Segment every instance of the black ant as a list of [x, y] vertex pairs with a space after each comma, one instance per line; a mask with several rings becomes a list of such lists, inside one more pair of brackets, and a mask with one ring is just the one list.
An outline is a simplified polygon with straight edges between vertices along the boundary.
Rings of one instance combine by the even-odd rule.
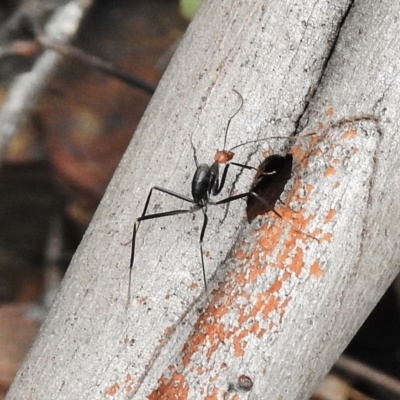
[[[258, 215], [273, 211], [278, 217], [283, 218], [273, 207], [283, 191], [285, 185], [290, 178], [292, 170], [292, 155], [288, 154], [285, 156], [273, 155], [266, 158], [258, 168], [230, 161], [234, 158], [233, 150], [244, 145], [270, 139], [297, 139], [288, 137], [273, 137], [248, 141], [235, 146], [229, 150], [225, 150], [228, 131], [231, 122], [241, 109], [244, 103], [243, 96], [237, 91], [233, 89], [236, 94], [241, 98], [240, 108], [229, 118], [225, 131], [223, 150], [218, 150], [214, 157], [214, 161], [211, 165], [198, 163], [196, 152], [193, 143], [191, 143], [197, 168], [192, 180], [192, 198], [186, 196], [167, 189], [156, 186], [152, 187], [149, 193], [141, 216], [137, 218], [133, 228], [129, 278], [128, 303], [130, 298], [132, 268], [134, 260], [136, 235], [141, 221], [194, 212], [202, 210], [204, 217], [199, 243], [204, 285], [206, 294], [208, 293], [204, 262], [203, 247], [203, 241], [208, 221], [207, 206], [225, 204], [243, 198], [248, 198], [247, 214], [249, 222]], [[219, 201], [212, 201], [210, 196], [216, 196], [221, 192], [224, 186], [230, 164], [243, 168], [258, 171], [250, 191], [228, 197]], [[154, 189], [192, 204], [189, 209], [182, 209], [145, 215]], [[351, 122], [367, 119], [376, 121], [377, 117], [365, 114], [348, 119], [342, 119], [331, 124], [326, 129], [334, 127], [342, 123]], [[219, 181], [219, 164], [226, 164], [222, 173], [221, 181]], [[315, 131], [301, 136], [305, 137], [314, 135]], [[251, 199], [257, 199], [259, 203], [255, 206]], [[318, 241], [317, 238], [300, 231], [307, 236]]]
[[[231, 196], [218, 201], [211, 200], [211, 196], [217, 196], [222, 190], [225, 184], [228, 169], [231, 164], [243, 168], [253, 170], [258, 170], [255, 168], [247, 165], [236, 163], [231, 161], [234, 156], [233, 150], [247, 143], [240, 144], [229, 150], [225, 150], [227, 135], [231, 121], [241, 109], [244, 102], [243, 97], [238, 91], [234, 90], [241, 100], [240, 108], [229, 118], [225, 131], [224, 144], [224, 149], [217, 151], [214, 157], [214, 161], [211, 165], [198, 163], [196, 152], [192, 142], [192, 146], [194, 153], [194, 157], [197, 168], [193, 176], [191, 190], [192, 198], [161, 187], [155, 186], [151, 188], [149, 193], [141, 216], [137, 218], [134, 224], [132, 238], [132, 244], [129, 275], [128, 303], [130, 298], [131, 279], [133, 263], [134, 262], [136, 237], [141, 221], [160, 218], [182, 214], [192, 213], [202, 209], [204, 217], [202, 228], [200, 234], [199, 244], [201, 256], [202, 271], [205, 290], [206, 294], [208, 293], [204, 262], [203, 247], [203, 240], [208, 222], [207, 209], [208, 205], [219, 205], [229, 203], [236, 200], [253, 196], [268, 207], [269, 205], [255, 192], [251, 191]], [[182, 200], [193, 205], [188, 209], [182, 209], [146, 215], [152, 194], [154, 190], [156, 190]], [[221, 181], [219, 181], [219, 164], [226, 164], [222, 173]]]
[[[232, 120], [242, 108], [244, 101], [243, 97], [237, 90], [232, 90], [240, 97], [241, 103], [238, 109], [229, 119], [225, 130], [223, 150], [217, 150], [212, 164], [199, 164], [195, 148], [191, 141], [195, 163], [197, 168], [193, 176], [191, 189], [192, 198], [162, 187], [154, 186], [150, 190], [141, 216], [136, 219], [133, 229], [129, 277], [128, 302], [130, 297], [132, 268], [134, 261], [136, 237], [141, 221], [183, 214], [192, 213], [202, 209], [204, 217], [199, 243], [201, 258], [203, 280], [206, 294], [208, 293], [204, 262], [203, 247], [203, 240], [208, 222], [207, 205], [220, 205], [244, 198], [248, 198], [247, 213], [249, 223], [258, 215], [272, 211], [279, 217], [284, 219], [274, 208], [275, 203], [279, 200], [285, 186], [291, 175], [293, 157], [289, 153], [285, 156], [273, 155], [266, 158], [258, 168], [230, 161], [234, 158], [233, 150], [245, 145], [271, 139], [285, 139], [290, 140], [295, 138], [279, 136], [253, 140], [236, 145], [229, 150], [225, 150], [228, 131]], [[210, 196], [217, 196], [224, 187], [230, 164], [246, 169], [258, 171], [250, 191], [228, 197], [219, 201], [212, 201]], [[154, 189], [192, 204], [189, 209], [182, 209], [145, 215]], [[225, 164], [220, 181], [219, 180], [219, 164]], [[301, 231], [300, 232], [313, 239], [319, 240]], [[312, 132], [301, 137], [305, 137], [316, 134]]]

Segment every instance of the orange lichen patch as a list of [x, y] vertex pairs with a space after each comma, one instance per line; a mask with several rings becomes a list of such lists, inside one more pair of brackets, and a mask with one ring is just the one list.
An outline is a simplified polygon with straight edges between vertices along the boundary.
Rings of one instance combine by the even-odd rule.
[[331, 107], [329, 107], [326, 111], [326, 115], [329, 117], [331, 117], [334, 113], [334, 109]]
[[202, 346], [206, 339], [206, 337], [205, 333], [201, 331], [198, 331], [193, 334], [185, 344], [183, 348], [183, 352], [184, 356], [182, 362], [183, 366], [187, 366], [188, 365], [193, 354]]
[[[305, 184], [300, 181], [301, 180], [296, 180], [289, 196], [291, 200], [303, 203], [304, 205], [308, 199], [314, 189], [314, 186], [309, 184]], [[305, 196], [300, 196], [299, 193], [301, 192], [305, 192]]]
[[208, 250], [204, 252], [204, 254], [208, 259], [210, 257], [210, 253]]
[[199, 375], [202, 375], [204, 373], [204, 369], [201, 367], [199, 365], [196, 369], [196, 373]]
[[[268, 291], [256, 295], [252, 305], [251, 309], [246, 309], [246, 313], [243, 308], [239, 310], [238, 326], [242, 326], [249, 318], [253, 318], [262, 315], [266, 320], [272, 311], [276, 311], [280, 306], [280, 301], [279, 297], [273, 295]], [[258, 322], [252, 324], [250, 328], [246, 331], [249, 333], [255, 333], [256, 331], [260, 332], [260, 328]], [[266, 329], [262, 329], [262, 333], [264, 333]]]
[[267, 254], [271, 253], [276, 247], [279, 244], [280, 238], [283, 232], [283, 226], [277, 226], [280, 224], [275, 224], [270, 228], [262, 227], [261, 230], [265, 232], [259, 240], [258, 244], [259, 244], [263, 252]]
[[309, 148], [313, 148], [318, 142], [321, 138], [322, 137], [315, 134], [310, 137]]
[[331, 208], [325, 217], [324, 222], [327, 223], [331, 222], [333, 218], [334, 218], [337, 213], [336, 210], [332, 209]]
[[340, 160], [336, 158], [334, 159], [332, 159], [331, 162], [332, 164], [336, 164], [336, 165], [341, 163], [341, 160]]
[[334, 168], [330, 166], [331, 167], [326, 168], [325, 173], [324, 171], [324, 175], [325, 177], [329, 176], [337, 174], [336, 173], [336, 172], [335, 168]]
[[240, 250], [235, 253], [235, 258], [239, 260], [242, 260], [247, 258], [247, 254], [243, 251]]
[[232, 338], [232, 342], [235, 356], [238, 357], [242, 357], [244, 354], [244, 350], [247, 344], [248, 343], [242, 339], [247, 336], [248, 332], [243, 330], [238, 333], [238, 335], [236, 335]]
[[282, 281], [280, 279], [276, 279], [274, 283], [271, 286], [269, 290], [270, 293], [276, 292], [280, 290], [282, 286]]
[[260, 312], [263, 305], [263, 301], [260, 301], [259, 298], [260, 295], [258, 295], [256, 301], [253, 301], [253, 304], [251, 310], [247, 312], [247, 316], [243, 311], [245, 310], [241, 310], [242, 312], [240, 317], [239, 320], [238, 319], [240, 325], [244, 323], [248, 318], [251, 318], [257, 316]]
[[210, 359], [213, 354], [217, 351], [219, 346], [220, 346], [221, 342], [219, 340], [215, 340], [211, 342], [211, 345], [209, 349], [208, 348], [206, 355], [208, 360], [209, 359]]
[[[298, 239], [307, 237], [311, 239], [309, 234], [305, 233], [310, 222], [314, 219], [314, 215], [310, 215], [306, 218], [304, 215], [305, 211], [301, 209], [298, 213], [294, 213], [287, 207], [277, 208], [284, 219], [284, 221], [278, 217], [271, 217], [276, 219], [272, 228], [268, 228], [264, 227], [260, 228], [258, 232], [263, 231], [266, 233], [261, 235], [258, 241], [259, 246], [265, 254], [271, 254], [278, 246], [282, 247], [282, 251], [277, 256], [277, 261], [273, 267], [284, 269], [288, 259], [293, 257], [291, 253], [295, 247]], [[257, 265], [255, 269], [252, 265], [249, 270], [249, 281], [253, 282], [264, 272], [268, 265], [264, 263], [258, 266], [260, 256], [257, 251], [255, 257], [251, 257], [252, 260], [257, 259]], [[303, 258], [303, 254], [301, 250], [296, 250], [291, 266], [292, 270], [299, 274], [304, 263]], [[287, 273], [286, 278], [275, 282], [269, 291], [271, 293], [279, 289], [282, 282], [289, 278]], [[291, 226], [287, 234], [284, 246], [280, 243], [284, 229], [286, 229], [288, 224]], [[310, 190], [314, 187], [310, 186]]]
[[[299, 240], [307, 241], [312, 239], [305, 233], [310, 222], [316, 216], [310, 215], [305, 216], [305, 210], [295, 213], [287, 207], [277, 207], [277, 211], [287, 220], [272, 215], [273, 224], [269, 227], [263, 226], [253, 233], [257, 241], [254, 252], [239, 250], [235, 256], [239, 266], [229, 272], [220, 290], [214, 292], [212, 301], [199, 317], [193, 328], [192, 333], [185, 343], [182, 352], [182, 367], [188, 369], [193, 373], [201, 374], [197, 363], [193, 362], [195, 356], [200, 355], [205, 362], [214, 360], [214, 355], [221, 350], [221, 346], [232, 346], [235, 357], [242, 357], [247, 350], [246, 346], [251, 337], [256, 338], [262, 338], [268, 330], [277, 330], [278, 324], [282, 322], [289, 304], [292, 298], [281, 295], [282, 286], [283, 282], [293, 279], [300, 274], [305, 267], [303, 250], [297, 246]], [[274, 268], [275, 277], [265, 289], [246, 291], [246, 284], [255, 282], [268, 268]], [[152, 398], [186, 398], [187, 392], [183, 396], [176, 396], [170, 387], [172, 383], [164, 378], [157, 392], [159, 396]], [[306, 186], [298, 181], [293, 185], [303, 193], [304, 203], [314, 188], [311, 184]], [[269, 263], [266, 256], [277, 257], [278, 262]], [[233, 321], [226, 322], [225, 315], [232, 315]], [[201, 373], [205, 375], [210, 372], [206, 369], [202, 369]], [[286, 241], [282, 240], [282, 233], [286, 233]], [[317, 270], [316, 263], [313, 267], [313, 274]], [[172, 372], [175, 377], [180, 375]], [[244, 289], [238, 291], [239, 286]]]
[[297, 248], [295, 252], [295, 254], [290, 265], [289, 264], [289, 269], [294, 272], [296, 276], [299, 276], [304, 265], [304, 253], [303, 249], [299, 248]]
[[294, 158], [300, 161], [303, 161], [306, 157], [307, 153], [308, 152], [301, 147], [302, 146], [295, 145], [293, 146], [292, 147], [290, 153], [292, 154]]
[[316, 277], [317, 278], [319, 278], [324, 275], [324, 271], [320, 268], [320, 262], [319, 260], [315, 260], [313, 264], [311, 265], [310, 270], [310, 274]]
[[338, 188], [339, 186], [340, 188], [340, 183], [339, 182], [335, 182], [333, 186], [334, 189]]
[[242, 307], [240, 307], [239, 312], [239, 316], [237, 320], [239, 326], [243, 325], [247, 320], [249, 316], [248, 313], [245, 313], [245, 309]]
[[112, 385], [105, 390], [105, 395], [108, 396], [113, 396], [119, 391], [120, 387], [118, 383], [116, 383]]
[[192, 282], [189, 286], [190, 289], [196, 289], [198, 286], [199, 285], [195, 282]]
[[138, 300], [140, 304], [142, 304], [146, 303], [146, 302], [148, 298], [149, 297], [139, 297]]
[[125, 390], [126, 390], [127, 393], [129, 393], [133, 392], [134, 389], [132, 385], [128, 385]]
[[125, 378], [125, 383], [128, 385], [125, 387], [125, 391], [128, 393], [132, 392], [134, 389], [132, 385], [133, 381], [133, 380], [132, 376], [129, 374], [127, 374]]
[[273, 322], [271, 320], [268, 325], [268, 328], [271, 332], [273, 330], [275, 326]]
[[358, 148], [354, 148], [352, 151], [353, 154], [355, 154], [359, 152], [359, 149]]
[[[272, 311], [274, 311], [278, 309], [279, 303], [279, 298], [273, 295], [268, 295], [267, 301], [265, 301], [265, 295], [264, 293], [262, 297], [263, 299], [263, 304], [260, 304], [260, 310], [262, 313], [265, 319], [267, 319]], [[260, 297], [259, 296], [258, 301], [260, 301]]]
[[218, 388], [214, 388], [213, 391], [214, 392], [210, 395], [205, 396], [204, 399], [205, 400], [217, 400], [221, 397], [217, 396], [219, 395], [219, 390]]
[[188, 398], [189, 387], [185, 380], [185, 375], [175, 372], [172, 377], [168, 379], [164, 377], [160, 378], [159, 387], [148, 396], [148, 400], [160, 400], [181, 399], [183, 400]]
[[[239, 271], [238, 270], [229, 272], [228, 275], [229, 278], [232, 278], [237, 285], [244, 286], [246, 283], [254, 281], [257, 277], [264, 269], [260, 269], [259, 273], [256, 272], [259, 270], [259, 259], [258, 257], [259, 253], [256, 249], [251, 255], [250, 258], [252, 265], [252, 267], [250, 271], [250, 274], [246, 271], [243, 269]], [[252, 273], [253, 271], [257, 273], [254, 277]]]
[[[183, 351], [183, 358], [182, 363], [184, 367], [188, 365], [193, 354], [198, 351], [201, 346], [208, 340], [210, 347], [207, 353], [207, 357], [211, 357], [212, 353], [217, 350], [218, 347], [236, 333], [235, 332], [226, 328], [224, 324], [219, 322], [222, 316], [231, 310], [233, 299], [232, 299], [221, 306], [217, 307], [210, 305], [200, 317], [194, 327], [193, 333], [184, 346]], [[219, 318], [214, 314], [219, 313]], [[224, 307], [224, 311], [220, 310]]]
[[257, 321], [255, 322], [250, 326], [249, 331], [251, 333], [255, 334], [260, 330], [260, 326], [258, 322]]
[[[265, 272], [266, 268], [266, 266], [260, 267], [259, 263], [258, 252], [259, 251], [255, 251], [254, 253], [253, 251], [253, 255], [257, 257], [252, 264], [250, 269], [248, 271], [248, 278], [247, 283], [252, 283], [256, 281], [260, 275], [261, 275]], [[238, 281], [236, 278], [236, 282]]]
[[291, 242], [295, 241], [299, 236], [308, 236], [305, 231], [312, 220], [314, 220], [315, 216], [310, 214], [308, 217], [305, 217], [305, 210], [303, 209], [297, 212], [293, 212], [290, 208], [286, 208], [287, 212], [283, 212], [279, 210], [280, 214], [284, 217], [282, 224], [289, 224], [291, 227], [287, 240]]
[[224, 303], [225, 304], [221, 304], [217, 307], [215, 307], [211, 310], [210, 310], [212, 313], [214, 318], [221, 318], [226, 315], [229, 311], [230, 304]]
[[264, 328], [260, 329], [256, 334], [257, 338], [262, 338], [264, 335], [266, 331], [266, 329]]
[[357, 130], [356, 129], [353, 129], [349, 130], [343, 133], [341, 137], [343, 139], [353, 138], [356, 137], [357, 134]]
[[167, 336], [171, 334], [173, 332], [173, 328], [169, 327], [165, 328], [164, 331], [165, 335], [167, 335]]
[[[287, 218], [289, 221], [294, 214], [292, 210], [288, 207], [284, 206], [285, 207], [280, 206], [278, 207], [275, 208], [275, 209], [283, 218], [285, 221]], [[281, 221], [280, 217], [279, 217], [275, 215], [274, 216], [270, 216], [276, 219], [283, 224], [281, 225], [284, 226], [284, 221]]]
[[317, 126], [317, 130], [323, 130], [324, 129], [324, 125], [322, 123], [318, 123]]
[[225, 324], [219, 322], [215, 322], [212, 324], [204, 325], [203, 329], [205, 330], [208, 337], [212, 339], [212, 340], [217, 339], [217, 341], [222, 342], [226, 339], [227, 339], [233, 335], [233, 331], [227, 330]]
[[280, 303], [280, 298], [273, 295], [271, 295], [262, 310], [265, 319], [266, 319], [270, 316], [271, 312], [280, 310], [279, 309]]
[[291, 227], [291, 231], [289, 233], [292, 235], [296, 234], [296, 239], [298, 235], [304, 236], [308, 236], [305, 231], [312, 220], [316, 219], [314, 215], [310, 214], [306, 217], [305, 216], [305, 210], [303, 209], [297, 212], [293, 212], [289, 207], [290, 213], [289, 215], [286, 219], [286, 223], [290, 223]]
[[333, 237], [331, 233], [324, 233], [319, 239], [320, 243], [325, 242], [323, 241], [327, 242], [331, 242], [332, 241], [332, 237]]
[[313, 156], [314, 157], [323, 157], [324, 155], [324, 153], [321, 148], [318, 148], [320, 147], [314, 149], [309, 153], [309, 157]]

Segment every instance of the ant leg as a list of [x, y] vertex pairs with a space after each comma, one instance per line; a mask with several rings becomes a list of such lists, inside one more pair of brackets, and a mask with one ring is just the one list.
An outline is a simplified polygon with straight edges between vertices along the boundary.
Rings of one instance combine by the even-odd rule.
[[258, 171], [259, 170], [255, 167], [254, 167], [247, 165], [239, 163], [234, 162], [230, 162], [230, 164], [246, 169]]
[[257, 169], [257, 168], [243, 164], [238, 163], [234, 162], [230, 162], [225, 165], [221, 179], [220, 185], [218, 187], [213, 193], [214, 196], [218, 195], [224, 187], [228, 170], [229, 166], [232, 165], [246, 169], [259, 171]]
[[151, 189], [147, 197], [143, 211], [141, 217], [137, 218], [134, 224], [131, 243], [131, 253], [129, 271], [129, 280], [128, 293], [127, 306], [129, 305], [131, 289], [131, 278], [133, 265], [134, 261], [135, 247], [136, 236], [140, 225], [140, 222], [147, 219], [152, 219], [192, 212], [197, 210], [196, 208], [192, 208], [189, 210], [176, 210], [162, 213], [145, 215], [146, 214], [150, 201], [153, 190], [156, 190], [185, 201], [194, 204], [194, 202], [191, 198], [161, 187], [154, 186]]
[[206, 296], [208, 296], [208, 290], [206, 277], [204, 260], [203, 249], [203, 241], [208, 221], [208, 218], [206, 209], [202, 208], [203, 213], [204, 215], [204, 219], [202, 229], [200, 235], [199, 245], [200, 249], [202, 266], [203, 279]]
[[128, 295], [127, 304], [126, 306], [128, 307], [130, 301], [131, 295], [131, 279], [134, 260], [135, 248], [136, 237], [138, 229], [140, 222], [144, 220], [155, 219], [164, 217], [190, 213], [197, 211], [197, 208], [190, 208], [192, 209], [178, 210], [174, 210], [166, 212], [146, 215], [138, 218], [134, 224], [132, 238], [131, 256], [130, 261], [129, 272]]
[[[208, 295], [208, 290], [206, 278], [204, 259], [203, 250], [203, 241], [208, 221], [207, 211], [204, 207], [202, 209], [204, 216], [204, 220], [203, 225], [200, 236], [200, 241], [199, 241], [201, 257], [203, 277], [205, 290], [207, 297]], [[246, 192], [248, 193], [244, 193], [229, 197], [214, 203], [215, 202], [211, 202], [208, 204], [217, 205], [231, 202], [235, 200], [250, 196], [252, 193], [250, 192]]]
[[151, 189], [146, 200], [145, 206], [142, 213], [141, 217], [143, 217], [146, 213], [151, 197], [153, 190], [156, 190], [164, 193], [182, 200], [193, 204], [195, 202], [190, 198], [188, 197], [172, 191], [161, 187], [155, 186], [151, 188]]
[[141, 220], [148, 219], [143, 217], [147, 216], [146, 215], [147, 209], [149, 205], [153, 190], [156, 190], [169, 195], [180, 199], [189, 203], [194, 204], [194, 200], [188, 197], [164, 188], [156, 186], [155, 186], [151, 188], [151, 189], [146, 200], [145, 205], [143, 211], [141, 215], [136, 221], [138, 223], [137, 226], [136, 231], [138, 230], [140, 223]]
[[131, 285], [132, 269], [134, 260], [135, 248], [135, 244], [137, 229], [136, 223], [135, 221], [133, 228], [133, 230], [131, 242], [132, 242], [131, 247], [130, 265], [129, 268], [128, 287], [128, 293], [126, 305], [125, 307], [128, 308], [130, 303], [131, 295]]
[[140, 222], [144, 220], [162, 218], [162, 217], [178, 215], [179, 214], [184, 214], [196, 211], [195, 209], [190, 209], [188, 210], [174, 210], [167, 212], [154, 214], [144, 215], [138, 218], [134, 224], [132, 236], [132, 242], [130, 262], [129, 270], [128, 293], [126, 308], [129, 305], [131, 296], [131, 281], [133, 265], [134, 261], [135, 249], [136, 237]]
[[213, 203], [210, 202], [210, 204], [217, 205], [228, 203], [229, 203], [238, 199], [248, 197], [254, 193], [251, 192], [248, 192], [244, 193], [228, 197], [217, 202]]
[[147, 219], [156, 218], [160, 218], [161, 216], [176, 215], [174, 214], [160, 215], [156, 214], [152, 214], [153, 217], [145, 218], [147, 210], [149, 205], [153, 190], [156, 190], [169, 195], [180, 199], [190, 203], [194, 205], [194, 201], [190, 198], [186, 196], [180, 194], [167, 189], [156, 186], [151, 188], [151, 189], [147, 197], [143, 211], [141, 217], [137, 218], [135, 222], [132, 237], [132, 245], [131, 254], [130, 269], [132, 269], [134, 258], [135, 241], [136, 235], [140, 225], [140, 221]]
[[219, 194], [223, 188], [225, 184], [227, 174], [230, 164], [231, 163], [229, 163], [225, 165], [221, 179], [220, 183], [217, 188], [213, 189], [213, 196], [215, 196]]

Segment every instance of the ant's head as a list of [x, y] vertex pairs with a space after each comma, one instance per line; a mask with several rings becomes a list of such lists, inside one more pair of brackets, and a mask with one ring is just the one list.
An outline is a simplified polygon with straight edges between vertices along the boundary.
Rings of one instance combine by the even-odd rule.
[[217, 151], [214, 157], [214, 162], [218, 164], [224, 164], [231, 160], [234, 156], [234, 154], [232, 151], [226, 150], [217, 150]]

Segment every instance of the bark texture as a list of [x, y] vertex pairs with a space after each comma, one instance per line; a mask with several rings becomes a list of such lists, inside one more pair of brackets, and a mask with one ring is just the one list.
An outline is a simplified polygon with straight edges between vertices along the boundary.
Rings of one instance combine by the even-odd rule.
[[[308, 399], [318, 382], [330, 368], [398, 272], [399, 248], [398, 226], [400, 177], [396, 172], [399, 161], [398, 125], [400, 82], [400, 5], [391, 1], [264, 1], [243, 2], [227, 0], [205, 2], [188, 30], [143, 119], [74, 258], [55, 304], [6, 399], [61, 399]], [[210, 222], [204, 243], [207, 275], [212, 290], [206, 300], [203, 288], [198, 241], [202, 212], [196, 214], [195, 222], [187, 215], [143, 222], [139, 229], [130, 305], [126, 309], [130, 247], [123, 244], [130, 240], [134, 218], [140, 215], [149, 189], [155, 184], [188, 195], [194, 167], [191, 137], [200, 162], [211, 162], [215, 150], [222, 147], [225, 125], [239, 105], [233, 87], [245, 97], [243, 108], [231, 123], [227, 147], [253, 139], [315, 131], [316, 135], [297, 140], [291, 147], [295, 166], [283, 198], [288, 207], [276, 206], [285, 221], [267, 214], [247, 225], [243, 201], [232, 202], [225, 215], [223, 207], [209, 207]], [[289, 146], [280, 139], [238, 147], [234, 161], [256, 165], [262, 161], [263, 149], [281, 153]], [[237, 193], [248, 190], [254, 174], [232, 168], [222, 198], [233, 188]], [[150, 208], [151, 212], [186, 207], [182, 202], [162, 194], [155, 194]]]

